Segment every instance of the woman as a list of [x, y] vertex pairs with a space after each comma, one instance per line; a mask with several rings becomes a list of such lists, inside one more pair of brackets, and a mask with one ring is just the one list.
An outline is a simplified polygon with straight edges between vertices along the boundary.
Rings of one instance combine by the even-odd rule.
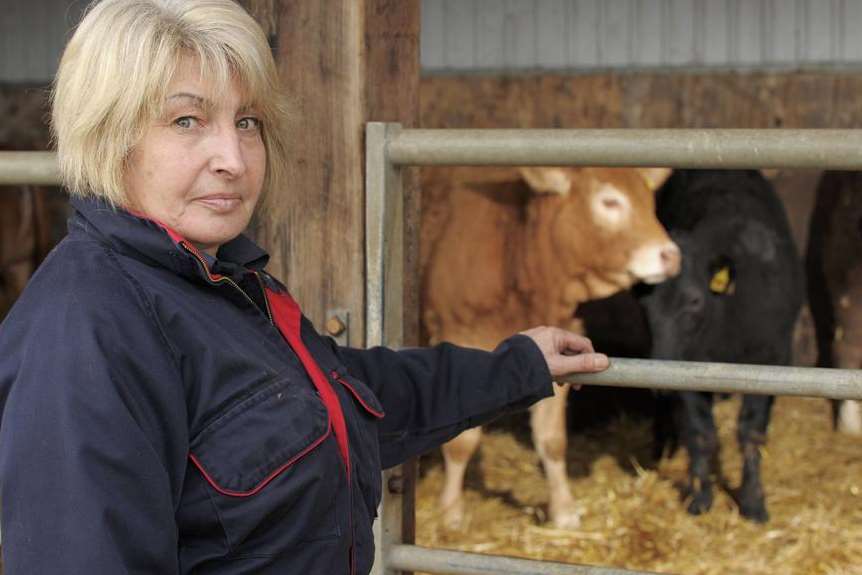
[[504, 411], [521, 408], [551, 394], [551, 375], [604, 369], [608, 361], [583, 338], [557, 329], [538, 328], [510, 338], [491, 354], [452, 346], [401, 351], [344, 349], [315, 333], [283, 286], [263, 270], [268, 255], [241, 234], [259, 202], [287, 187], [283, 168], [288, 151], [274, 64], [262, 32], [245, 12], [229, 0], [105, 0], [91, 7], [67, 46], [55, 83], [53, 121], [62, 172], [76, 209], [67, 237], [42, 265], [0, 329], [0, 458], [4, 571], [8, 573], [257, 573], [367, 573], [373, 558], [371, 527], [380, 498], [380, 472]]

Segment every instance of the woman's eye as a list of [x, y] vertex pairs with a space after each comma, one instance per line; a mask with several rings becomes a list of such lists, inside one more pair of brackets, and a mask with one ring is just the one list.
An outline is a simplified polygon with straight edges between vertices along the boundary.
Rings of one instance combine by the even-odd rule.
[[198, 122], [196, 118], [189, 116], [183, 116], [185, 117], [180, 117], [174, 120], [174, 125], [180, 128], [185, 129], [190, 129], [196, 126]]
[[241, 119], [237, 123], [237, 127], [242, 130], [249, 131], [255, 131], [259, 130], [261, 126], [261, 122], [258, 118], [252, 117], [246, 117]]

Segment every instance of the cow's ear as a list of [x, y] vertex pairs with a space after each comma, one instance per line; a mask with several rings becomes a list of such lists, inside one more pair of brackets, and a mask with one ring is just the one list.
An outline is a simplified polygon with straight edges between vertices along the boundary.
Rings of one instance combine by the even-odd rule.
[[542, 193], [551, 193], [566, 196], [569, 194], [572, 182], [570, 172], [564, 168], [554, 167], [523, 167], [518, 169], [521, 175], [528, 184], [535, 192]]
[[670, 176], [672, 172], [672, 168], [636, 168], [650, 190], [653, 191], [659, 188]]

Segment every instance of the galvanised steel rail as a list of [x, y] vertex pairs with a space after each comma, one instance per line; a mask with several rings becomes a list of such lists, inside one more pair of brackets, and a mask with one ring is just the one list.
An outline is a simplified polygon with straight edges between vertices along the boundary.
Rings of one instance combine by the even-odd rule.
[[50, 152], [0, 152], [0, 185], [49, 185], [53, 186], [60, 185], [60, 176], [56, 153]]
[[609, 368], [602, 373], [570, 375], [560, 380], [571, 383], [616, 387], [626, 387], [684, 391], [707, 391], [711, 392], [802, 396], [835, 399], [862, 399], [862, 370], [853, 370], [697, 362], [611, 358]]
[[[401, 245], [403, 241], [401, 168], [407, 166], [456, 165], [503, 165], [660, 166], [680, 168], [758, 169], [763, 168], [813, 168], [862, 170], [862, 130], [430, 130], [402, 129], [399, 124], [368, 123], [366, 130], [366, 345], [402, 345]], [[579, 374], [564, 379], [573, 383], [612, 386], [810, 396], [843, 399], [862, 398], [862, 371], [827, 369], [643, 360], [612, 358], [609, 370], [599, 374]], [[488, 573], [554, 574], [613, 573], [633, 575], [631, 571], [560, 564], [424, 548], [403, 544], [403, 494], [405, 489], [399, 469], [387, 473], [380, 521], [375, 524], [378, 555], [372, 572], [376, 575], [391, 575], [410, 569], [439, 573], [467, 574]]]
[[480, 554], [429, 548], [413, 545], [393, 545], [387, 554], [388, 567], [409, 571], [425, 571], [435, 573], [470, 575], [656, 575], [651, 573], [613, 568], [568, 564]]
[[685, 168], [789, 168], [862, 169], [862, 130], [827, 130], [671, 129], [491, 130], [433, 130], [412, 129], [392, 131], [387, 143], [388, 160], [393, 164], [402, 166], [457, 165], [511, 165], [654, 166]]

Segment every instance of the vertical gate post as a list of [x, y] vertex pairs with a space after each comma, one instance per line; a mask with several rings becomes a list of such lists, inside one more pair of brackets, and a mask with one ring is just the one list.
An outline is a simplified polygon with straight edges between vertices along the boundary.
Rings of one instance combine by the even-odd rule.
[[[403, 221], [404, 199], [402, 191], [402, 170], [389, 161], [386, 148], [388, 138], [401, 129], [401, 124], [371, 122], [366, 125], [366, 210], [365, 214], [366, 246], [366, 348], [381, 345], [396, 348], [403, 346], [403, 264], [404, 228]], [[412, 477], [405, 465], [385, 472], [383, 480], [383, 497], [378, 521], [373, 525], [376, 547], [373, 575], [394, 575], [398, 572], [387, 567], [386, 562], [388, 547], [404, 542], [404, 516], [409, 515], [412, 522], [412, 507], [405, 515], [405, 492], [414, 490], [412, 483], [405, 480]]]

